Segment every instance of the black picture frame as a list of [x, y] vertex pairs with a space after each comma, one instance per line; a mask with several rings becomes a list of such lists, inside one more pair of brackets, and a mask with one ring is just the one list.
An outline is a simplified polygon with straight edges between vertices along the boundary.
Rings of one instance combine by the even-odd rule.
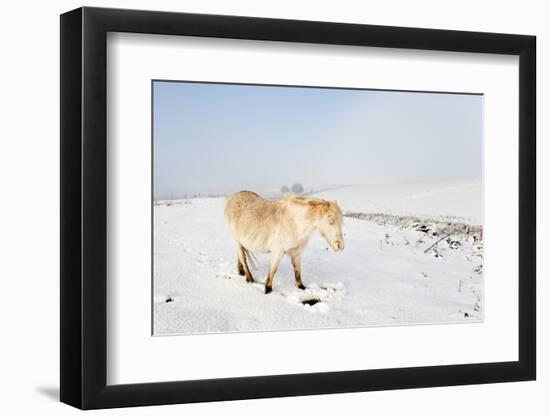
[[[536, 38], [532, 36], [289, 20], [83, 7], [61, 15], [61, 304], [60, 312], [61, 324], [61, 401], [82, 409], [89, 409], [337, 393], [534, 380], [536, 376], [536, 93]], [[122, 32], [294, 42], [517, 55], [519, 59], [519, 252], [519, 361], [487, 363], [265, 376], [119, 385], [107, 385], [107, 303], [107, 180], [106, 41], [108, 32]]]

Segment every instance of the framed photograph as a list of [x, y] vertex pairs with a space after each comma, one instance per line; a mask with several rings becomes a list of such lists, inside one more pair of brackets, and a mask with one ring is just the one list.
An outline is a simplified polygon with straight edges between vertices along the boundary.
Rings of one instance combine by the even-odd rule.
[[535, 36], [210, 15], [93, 8], [82, 8], [61, 15], [61, 401], [85, 409], [534, 380], [536, 372]]

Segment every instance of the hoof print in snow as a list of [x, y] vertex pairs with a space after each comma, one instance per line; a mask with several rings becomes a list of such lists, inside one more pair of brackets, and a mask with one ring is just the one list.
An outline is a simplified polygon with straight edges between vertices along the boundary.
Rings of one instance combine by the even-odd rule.
[[311, 298], [313, 299], [309, 299], [303, 300], [301, 302], [302, 304], [312, 306], [322, 301], [318, 298]]
[[221, 274], [216, 274], [216, 278], [221, 279], [225, 279], [230, 280], [234, 278], [235, 277], [229, 274], [219, 273]]
[[165, 303], [169, 303], [175, 301], [174, 298], [170, 297], [168, 297], [167, 299], [166, 297]]

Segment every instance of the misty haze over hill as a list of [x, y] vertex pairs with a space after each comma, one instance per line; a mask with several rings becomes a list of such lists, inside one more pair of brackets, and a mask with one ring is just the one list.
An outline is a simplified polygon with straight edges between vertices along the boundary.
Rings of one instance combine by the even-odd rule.
[[228, 194], [245, 188], [270, 195], [279, 195], [281, 187], [299, 183], [309, 192], [350, 184], [383, 184], [462, 178], [480, 178], [482, 173], [482, 117], [483, 97], [478, 95], [445, 94], [257, 86], [193, 83], [154, 82], [154, 195], [156, 199]]

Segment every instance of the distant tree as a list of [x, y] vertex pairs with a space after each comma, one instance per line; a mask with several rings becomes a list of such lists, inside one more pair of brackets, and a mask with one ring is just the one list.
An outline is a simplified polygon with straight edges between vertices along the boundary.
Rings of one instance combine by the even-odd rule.
[[291, 191], [290, 190], [288, 187], [289, 186], [283, 185], [280, 190], [281, 194], [285, 194]]
[[303, 185], [299, 183], [294, 183], [291, 188], [291, 191], [294, 193], [298, 194], [302, 194], [304, 191]]

